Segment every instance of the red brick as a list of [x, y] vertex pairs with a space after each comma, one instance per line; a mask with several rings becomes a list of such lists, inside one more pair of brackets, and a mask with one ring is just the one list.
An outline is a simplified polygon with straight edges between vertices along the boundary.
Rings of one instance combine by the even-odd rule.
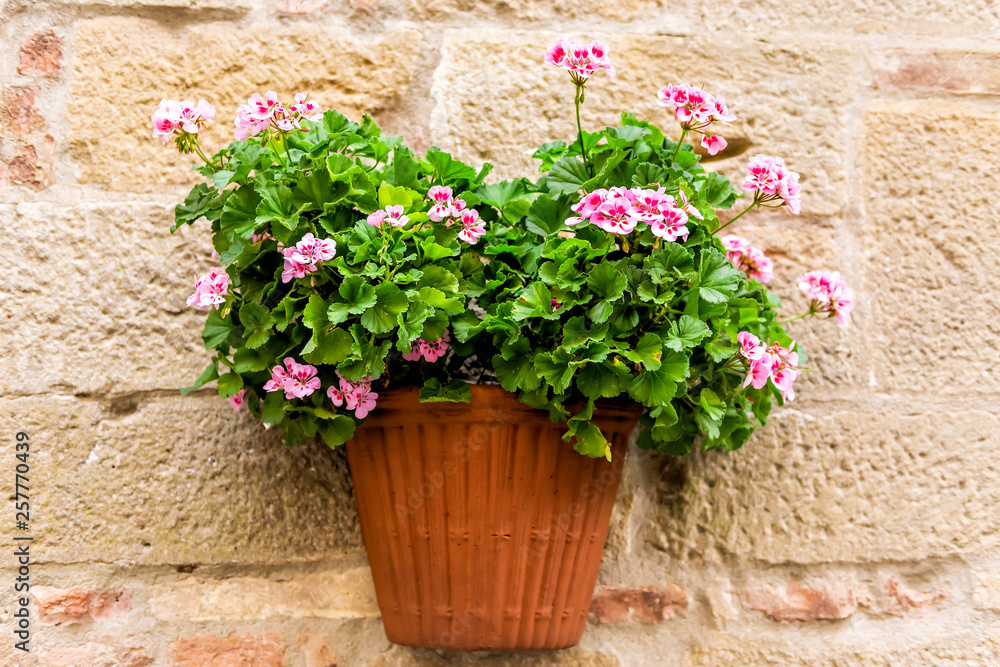
[[0, 163], [3, 167], [0, 171], [0, 186], [12, 184], [23, 185], [35, 190], [41, 190], [51, 185], [55, 150], [55, 140], [48, 130], [48, 124], [36, 107], [37, 93], [33, 88], [7, 86], [0, 92]]
[[180, 637], [168, 647], [172, 663], [176, 667], [283, 667], [287, 665], [283, 638], [277, 633], [269, 633], [264, 636], [234, 633], [225, 639], [212, 634], [206, 633], [190, 638]]
[[669, 583], [662, 587], [648, 586], [633, 588], [618, 586], [601, 586], [595, 592], [590, 609], [590, 619], [599, 623], [620, 623], [624, 622], [647, 623], [656, 623], [661, 622], [687, 610], [689, 605], [688, 597], [684, 590], [675, 584]]
[[21, 46], [21, 57], [17, 69], [19, 73], [24, 74], [36, 73], [48, 76], [57, 75], [61, 67], [63, 39], [51, 30], [47, 30], [30, 35]]
[[83, 587], [71, 589], [63, 589], [41, 586], [32, 587], [32, 593], [35, 598], [38, 617], [41, 622], [56, 625], [76, 623], [88, 616], [94, 619], [116, 617], [128, 612], [131, 608], [131, 594], [125, 589], [101, 590], [97, 591]]
[[904, 587], [895, 577], [889, 577], [884, 585], [883, 590], [889, 598], [886, 608], [886, 613], [898, 615], [916, 608], [935, 606], [947, 598], [947, 594], [944, 589], [940, 589], [925, 593]]
[[888, 88], [944, 91], [973, 94], [1000, 94], [1000, 53], [948, 50], [913, 50], [892, 48], [870, 50], [867, 57], [871, 75], [871, 85], [876, 88]]
[[810, 586], [801, 586], [796, 582], [789, 582], [783, 592], [764, 581], [753, 579], [743, 588], [742, 600], [744, 608], [761, 611], [774, 620], [783, 622], [844, 619], [852, 615], [859, 606], [872, 606], [866, 585], [857, 583], [848, 575], [829, 575], [823, 579], [812, 582]]

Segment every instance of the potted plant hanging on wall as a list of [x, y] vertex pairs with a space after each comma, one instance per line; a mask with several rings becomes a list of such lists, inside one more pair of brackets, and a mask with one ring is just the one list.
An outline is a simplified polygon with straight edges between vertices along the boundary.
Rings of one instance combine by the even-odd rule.
[[[419, 157], [366, 118], [359, 125], [296, 94], [294, 103], [281, 102], [274, 93], [253, 96], [236, 113], [236, 141], [209, 158], [198, 143], [198, 131], [215, 116], [211, 105], [163, 101], [153, 116], [154, 135], [202, 158], [202, 182], [176, 207], [176, 229], [207, 218], [221, 265], [200, 278], [188, 304], [208, 311], [202, 338], [214, 358], [191, 390], [213, 380], [232, 406], [286, 432], [289, 445], [317, 435], [332, 447], [346, 444], [361, 524], [388, 639], [399, 644], [458, 649], [560, 648], [576, 644], [582, 635], [630, 432], [641, 423], [638, 445], [679, 456], [699, 447], [737, 450], [765, 420], [774, 402], [789, 401], [804, 357], [776, 318], [780, 300], [766, 289], [772, 263], [744, 239], [719, 233], [741, 215], [760, 206], [799, 209], [798, 177], [774, 157], [753, 157], [739, 193], [725, 176], [702, 169], [689, 137], [714, 154], [726, 145], [714, 130], [733, 119], [722, 99], [685, 84], [663, 87], [657, 98], [681, 125], [680, 141], [670, 141], [656, 125], [624, 112], [621, 125], [587, 133], [579, 127], [579, 109], [592, 74], [614, 75], [605, 46], [558, 40], [544, 59], [568, 71], [574, 85], [578, 134], [572, 141], [546, 143], [536, 151], [542, 177], [485, 184], [490, 165], [476, 169], [435, 148]], [[804, 316], [849, 317], [850, 293], [835, 273], [815, 270], [799, 279], [812, 304]], [[723, 224], [715, 212], [747, 199], [743, 211]]]

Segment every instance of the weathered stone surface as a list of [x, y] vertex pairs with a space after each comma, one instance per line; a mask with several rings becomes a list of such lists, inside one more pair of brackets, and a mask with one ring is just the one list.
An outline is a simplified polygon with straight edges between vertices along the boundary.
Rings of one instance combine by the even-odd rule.
[[210, 266], [210, 236], [205, 225], [189, 227], [173, 236], [168, 233], [173, 214], [170, 206], [138, 202], [125, 204], [81, 204], [73, 207], [39, 203], [0, 206], [0, 232], [8, 241], [0, 247], [0, 259], [7, 268], [0, 276], [0, 294], [9, 317], [0, 318], [0, 355], [6, 360], [7, 371], [0, 380], [0, 393], [8, 395], [51, 392], [118, 396], [141, 390], [174, 389], [191, 384], [208, 362], [200, 336], [205, 314], [184, 304], [197, 276]]
[[1000, 517], [994, 509], [1000, 500], [1000, 416], [978, 411], [908, 415], [844, 411], [821, 417], [786, 409], [775, 414], [766, 427], [735, 455], [696, 453], [681, 461], [663, 458], [664, 467], [680, 466], [680, 470], [663, 476], [660, 517], [649, 539], [679, 559], [712, 560], [727, 558], [778, 563], [819, 563], [842, 561], [920, 560], [934, 556], [986, 554], [1000, 548]]
[[278, 581], [255, 577], [237, 577], [220, 580], [191, 577], [176, 582], [155, 585], [150, 593], [153, 614], [164, 620], [185, 620], [262, 619], [278, 616], [288, 618], [351, 618], [380, 616], [370, 570], [365, 567], [352, 569], [345, 572], [324, 572], [302, 575], [294, 579]]
[[935, 632], [926, 629], [905, 634], [888, 632], [868, 635], [862, 640], [846, 641], [833, 639], [827, 634], [797, 641], [734, 635], [714, 634], [709, 645], [689, 649], [681, 664], [685, 667], [783, 667], [793, 665], [798, 667], [960, 667], [1000, 664], [1000, 629], [978, 629], [971, 631], [939, 630]]
[[590, 609], [590, 620], [599, 623], [621, 623], [625, 622], [644, 623], [656, 623], [661, 622], [687, 610], [689, 606], [688, 594], [680, 587], [672, 582], [662, 586], [646, 586], [635, 588], [620, 586], [599, 586], [595, 592]]
[[[91, 633], [86, 643], [78, 646], [55, 648], [43, 651], [37, 664], [44, 667], [80, 667], [84, 665], [88, 667], [145, 667], [152, 664], [153, 660], [145, 648], [121, 642], [111, 635]], [[26, 665], [35, 665], [35, 662], [22, 663]]]
[[38, 104], [38, 91], [29, 87], [16, 87], [4, 86], [0, 92], [0, 186], [22, 185], [36, 191], [45, 189], [53, 184], [55, 140], [50, 131], [48, 122], [42, 114]]
[[938, 50], [912, 50], [895, 48], [891, 49], [877, 49], [869, 51], [867, 58], [871, 74], [871, 83], [875, 88], [933, 90], [967, 94], [1000, 94], [1000, 53]]
[[897, 615], [919, 608], [932, 607], [940, 604], [948, 598], [947, 592], [943, 589], [924, 592], [906, 587], [894, 577], [888, 577], [882, 590], [888, 597], [886, 608], [887, 613]]
[[96, 590], [85, 587], [70, 589], [61, 589], [45, 586], [33, 586], [31, 592], [36, 601], [36, 607], [39, 620], [45, 623], [56, 625], [68, 624], [80, 621], [85, 616], [89, 616], [93, 619], [117, 617], [126, 613], [131, 609], [131, 594], [127, 589], [105, 590]]
[[394, 646], [392, 649], [375, 657], [366, 667], [445, 667], [453, 665], [480, 665], [492, 667], [546, 667], [550, 666], [565, 667], [621, 667], [621, 661], [613, 654], [576, 648], [558, 651], [478, 653], [442, 652]]
[[[807, 47], [780, 47], [760, 42], [727, 42], [642, 35], [605, 35], [618, 74], [613, 81], [598, 74], [589, 85], [583, 113], [585, 129], [618, 123], [621, 110], [630, 110], [677, 135], [676, 125], [656, 102], [656, 90], [669, 83], [692, 81], [725, 98], [738, 119], [723, 135], [747, 137], [741, 147], [744, 153], [711, 165], [734, 179], [742, 176], [747, 156], [761, 152], [785, 156], [787, 164], [802, 175], [803, 211], [814, 216], [839, 214], [845, 203], [847, 123], [846, 109], [853, 95], [844, 83], [851, 75], [851, 54], [846, 48], [820, 43]], [[495, 176], [531, 175], [536, 168], [530, 152], [542, 142], [575, 137], [573, 86], [566, 72], [541, 62], [554, 33], [471, 30], [447, 32], [442, 47], [442, 61], [435, 73], [433, 92], [436, 105], [432, 117], [433, 141], [469, 161], [491, 161], [497, 166]]]
[[[1000, 172], [994, 167], [1000, 147], [1000, 116], [969, 107], [943, 104], [910, 103], [880, 107], [868, 114], [863, 141], [864, 206], [865, 298], [871, 305], [871, 340], [875, 386], [883, 391], [917, 392], [931, 398], [975, 394], [995, 396], [1000, 387], [995, 361], [1000, 355], [1000, 331], [995, 313], [1000, 312], [1000, 292], [996, 288], [996, 277], [1000, 272], [1000, 238], [995, 232], [995, 209], [1000, 186]], [[955, 154], [955, 137], [978, 137]]]
[[[65, 115], [70, 125], [69, 141], [81, 181], [105, 184], [116, 190], [149, 191], [167, 184], [194, 182], [195, 177], [188, 169], [192, 157], [179, 155], [171, 145], [165, 148], [151, 138], [150, 116], [161, 99], [207, 98], [217, 109], [217, 117], [201, 139], [209, 153], [232, 141], [235, 110], [251, 93], [274, 89], [286, 100], [297, 92], [309, 92], [323, 109], [333, 107], [356, 118], [386, 108], [409, 84], [421, 41], [420, 32], [402, 28], [371, 44], [354, 40], [348, 33], [301, 22], [286, 28], [267, 26], [239, 27], [216, 23], [173, 30], [141, 19], [106, 18], [78, 22], [75, 27], [73, 81]], [[115, 118], [115, 142], [107, 141], [108, 118]]]
[[720, 620], [733, 620], [739, 617], [739, 610], [733, 601], [734, 593], [731, 583], [728, 578], [717, 578], [706, 587], [706, 596], [708, 599], [711, 612], [714, 618]]
[[606, 20], [624, 20], [658, 14], [668, 3], [663, 0], [597, 0], [590, 2], [583, 0], [566, 0], [562, 2], [550, 2], [545, 0], [420, 0], [409, 0], [409, 7], [416, 17], [437, 19], [468, 13], [478, 18], [492, 14], [504, 17], [508, 16], [520, 19], [540, 19], [547, 18], [558, 19], [600, 16]]
[[980, 609], [1000, 611], [1000, 572], [981, 572], [977, 574], [974, 595], [976, 607]]
[[810, 30], [848, 34], [852, 31], [871, 33], [895, 32], [961, 36], [968, 36], [973, 26], [984, 34], [993, 34], [1000, 26], [1000, 9], [993, 0], [970, 0], [956, 3], [945, 0], [831, 0], [820, 5], [811, 2], [787, 3], [776, 0], [682, 0], [671, 9], [700, 17], [706, 31], [744, 31], [771, 35], [775, 31], [796, 31], [800, 34]]
[[49, 76], [57, 75], [61, 66], [63, 39], [50, 29], [29, 35], [21, 47], [21, 55], [17, 70], [20, 74], [39, 74]]
[[337, 667], [338, 661], [336, 657], [327, 645], [325, 640], [322, 635], [315, 633], [300, 633], [297, 638], [300, 643], [303, 644], [302, 649], [305, 662], [305, 667]]
[[32, 518], [33, 554], [37, 562], [104, 562], [148, 564], [277, 563], [327, 559], [361, 547], [345, 458], [316, 441], [287, 449], [279, 432], [267, 432], [246, 413], [235, 414], [223, 399], [206, 396], [136, 399], [134, 403], [104, 408], [96, 402], [67, 397], [32, 397], [1, 400], [0, 426], [7, 434], [25, 430], [31, 437], [32, 507], [44, 509]]
[[742, 590], [742, 603], [744, 608], [762, 612], [773, 620], [783, 622], [845, 619], [853, 614], [859, 605], [871, 606], [872, 602], [866, 586], [857, 582], [849, 575], [832, 574], [804, 586], [796, 581], [788, 582], [784, 589], [776, 588], [764, 580], [752, 579]]
[[190, 638], [182, 637], [170, 644], [169, 651], [173, 667], [283, 667], [287, 666], [284, 641], [279, 633], [268, 633], [263, 636], [248, 634], [233, 633], [224, 638], [209, 633], [205, 633]]

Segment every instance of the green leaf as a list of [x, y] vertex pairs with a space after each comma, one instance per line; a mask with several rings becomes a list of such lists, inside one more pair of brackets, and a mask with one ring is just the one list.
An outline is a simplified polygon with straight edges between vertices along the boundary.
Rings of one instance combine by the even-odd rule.
[[304, 360], [312, 364], [320, 364], [337, 365], [352, 355], [354, 340], [350, 333], [343, 328], [327, 328], [314, 329], [312, 337], [302, 351]]
[[632, 178], [632, 185], [639, 187], [645, 187], [653, 184], [666, 185], [668, 176], [665, 170], [658, 165], [648, 162], [643, 162], [637, 166]]
[[425, 260], [432, 262], [441, 259], [452, 257], [456, 252], [454, 249], [440, 245], [431, 240], [427, 240], [422, 242], [420, 246]]
[[567, 423], [568, 429], [562, 439], [566, 440], [575, 439], [574, 448], [578, 453], [594, 458], [605, 457], [609, 462], [611, 458], [611, 449], [610, 444], [603, 435], [599, 428], [591, 422], [594, 406], [594, 400], [589, 400], [585, 408], [579, 413], [570, 418]]
[[564, 157], [555, 164], [549, 172], [546, 178], [546, 185], [551, 192], [558, 195], [578, 192], [591, 177], [582, 161], [575, 157]]
[[234, 325], [228, 317], [224, 319], [217, 308], [212, 308], [209, 312], [203, 331], [202, 336], [206, 349], [220, 349], [220, 346], [226, 342], [230, 334], [234, 329]]
[[721, 303], [726, 301], [734, 294], [742, 279], [743, 274], [731, 264], [724, 254], [713, 248], [702, 249], [697, 279], [698, 293], [701, 299], [709, 303]]
[[243, 237], [256, 227], [256, 210], [260, 202], [260, 198], [251, 186], [241, 186], [234, 191], [226, 198], [220, 220], [220, 231], [230, 240], [236, 237]]
[[422, 274], [417, 284], [417, 288], [427, 287], [431, 287], [447, 293], [454, 293], [458, 291], [459, 284], [457, 278], [454, 273], [441, 266], [433, 265], [426, 265], [421, 269]]
[[685, 349], [694, 347], [710, 334], [711, 330], [702, 320], [683, 314], [677, 321], [672, 322], [665, 343], [667, 348], [679, 352]]
[[291, 231], [297, 227], [299, 220], [299, 216], [292, 207], [292, 190], [284, 185], [276, 183], [269, 183], [258, 186], [257, 190], [262, 198], [256, 209], [256, 223], [260, 224], [275, 221], [281, 224]]
[[412, 204], [412, 200], [411, 196], [406, 188], [394, 186], [384, 182], [378, 189], [378, 203], [380, 208], [384, 208], [390, 206], [400, 205], [407, 209]]
[[710, 439], [719, 438], [722, 421], [726, 411], [726, 404], [712, 389], [706, 388], [701, 391], [699, 399], [699, 404], [700, 410], [696, 412], [695, 418], [700, 428], [705, 431], [706, 434]]
[[574, 356], [563, 348], [559, 348], [552, 352], [543, 351], [536, 354], [533, 362], [537, 373], [549, 383], [557, 394], [563, 394], [569, 388], [574, 374], [581, 363], [574, 361]]
[[721, 174], [716, 172], [707, 172], [707, 178], [701, 183], [700, 192], [702, 196], [710, 207], [714, 209], [724, 208], [725, 209], [731, 208], [737, 198], [737, 193], [728, 178]]
[[515, 320], [521, 320], [531, 317], [545, 317], [558, 316], [553, 310], [551, 291], [542, 282], [535, 282], [528, 286], [518, 298], [514, 305], [513, 316]]
[[239, 390], [243, 388], [244, 384], [242, 377], [238, 374], [233, 372], [227, 372], [219, 377], [217, 385], [220, 395], [226, 399], [236, 394]]
[[218, 368], [218, 363], [213, 360], [199, 376], [193, 385], [181, 389], [180, 392], [182, 395], [186, 395], [191, 392], [198, 389], [208, 382], [215, 380], [219, 377]]
[[525, 223], [528, 230], [536, 234], [547, 236], [554, 234], [561, 230], [566, 229], [565, 220], [573, 215], [571, 208], [573, 202], [561, 199], [554, 199], [546, 194], [542, 194], [533, 201], [527, 212]]
[[265, 424], [272, 425], [280, 423], [284, 418], [285, 402], [283, 392], [279, 390], [267, 393], [263, 401], [262, 410], [262, 419]]
[[270, 337], [271, 322], [270, 313], [266, 306], [246, 303], [239, 310], [240, 323], [244, 326], [247, 336], [246, 347], [252, 349], [260, 348]]
[[349, 315], [358, 315], [375, 305], [377, 301], [376, 290], [370, 285], [366, 279], [358, 275], [345, 277], [338, 291], [344, 301], [332, 303], [328, 309], [327, 315], [330, 323], [338, 324], [346, 320]]
[[463, 179], [471, 181], [477, 180], [477, 173], [474, 168], [452, 158], [450, 154], [434, 149], [426, 151], [425, 159], [432, 167], [438, 180], [447, 182], [459, 180]]
[[651, 332], [646, 332], [638, 342], [634, 349], [618, 349], [619, 353], [630, 361], [637, 363], [641, 363], [646, 370], [657, 371], [660, 367], [663, 350], [663, 346], [658, 336]]
[[589, 363], [577, 373], [575, 377], [576, 385], [587, 398], [596, 399], [602, 397], [610, 398], [617, 396], [627, 389], [631, 376], [625, 365], [619, 362], [609, 362], [605, 361], [598, 363]]
[[367, 329], [377, 334], [386, 333], [394, 330], [397, 326], [397, 316], [408, 308], [408, 298], [394, 283], [386, 282], [375, 288], [376, 303], [361, 314], [361, 324]]
[[329, 447], [333, 448], [343, 444], [352, 438], [356, 427], [355, 421], [351, 418], [344, 415], [337, 415], [331, 419], [322, 419], [318, 421], [317, 426], [318, 431], [323, 440]]
[[329, 321], [327, 313], [329, 305], [322, 297], [317, 294], [312, 294], [309, 298], [306, 306], [303, 310], [303, 315], [302, 319], [303, 323], [307, 328], [315, 330], [320, 329], [327, 325]]
[[628, 284], [627, 279], [620, 270], [617, 263], [605, 262], [596, 265], [588, 278], [588, 285], [596, 295], [610, 302], [615, 301], [621, 297]]
[[530, 348], [527, 340], [522, 338], [514, 345], [505, 344], [501, 354], [494, 355], [492, 361], [499, 382], [505, 390], [513, 392], [520, 390], [533, 391], [541, 387], [541, 381], [534, 368], [530, 355]]
[[446, 385], [442, 385], [440, 381], [434, 377], [426, 381], [420, 390], [418, 398], [420, 402], [452, 402], [471, 403], [471, 386], [465, 381], [456, 379], [451, 381]]
[[175, 208], [175, 222], [170, 231], [175, 232], [182, 225], [192, 223], [206, 213], [215, 197], [216, 193], [204, 183], [200, 183], [192, 188], [182, 204], [178, 204]]
[[568, 320], [563, 328], [563, 337], [562, 346], [569, 348], [573, 348], [593, 340], [602, 340], [607, 335], [608, 325], [601, 325], [595, 324], [590, 330], [586, 329], [584, 316], [576, 316]]

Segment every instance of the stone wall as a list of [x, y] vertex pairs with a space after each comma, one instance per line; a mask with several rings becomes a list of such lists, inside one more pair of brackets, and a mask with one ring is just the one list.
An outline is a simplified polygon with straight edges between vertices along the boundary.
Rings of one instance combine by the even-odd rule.
[[[994, 0], [677, 0], [5, 0], [0, 9], [0, 349], [5, 369], [0, 375], [0, 482], [5, 500], [13, 494], [14, 433], [29, 432], [32, 445], [32, 653], [13, 651], [15, 547], [0, 558], [0, 663], [38, 666], [353, 665], [778, 666], [999, 665], [1000, 656], [1000, 360], [997, 209], [1000, 178], [1000, 5]], [[459, 656], [392, 647], [382, 632], [343, 453], [315, 443], [291, 449], [209, 391], [177, 395], [204, 367], [198, 314], [183, 305], [195, 276], [210, 264], [205, 226], [168, 234], [172, 206], [192, 180], [187, 161], [149, 137], [148, 117], [161, 97], [207, 97], [220, 111], [208, 145], [224, 140], [235, 105], [256, 90], [303, 91], [356, 117], [365, 112], [418, 149], [437, 144], [470, 161], [496, 161], [500, 175], [526, 174], [536, 142], [572, 136], [571, 89], [563, 74], [541, 64], [542, 49], [560, 32], [607, 39], [620, 76], [592, 84], [583, 119], [589, 126], [613, 121], [622, 107], [664, 121], [652, 95], [659, 86], [686, 79], [724, 96], [739, 117], [713, 167], [737, 179], [747, 156], [762, 151], [784, 155], [802, 175], [804, 214], [748, 216], [738, 227], [775, 259], [779, 290], [791, 294], [793, 278], [805, 267], [839, 268], [856, 289], [859, 306], [851, 329], [816, 323], [791, 325], [813, 357], [798, 398], [740, 452], [673, 459], [631, 451], [589, 625], [579, 648], [556, 653]], [[13, 544], [11, 503], [1, 519], [5, 544]]]

